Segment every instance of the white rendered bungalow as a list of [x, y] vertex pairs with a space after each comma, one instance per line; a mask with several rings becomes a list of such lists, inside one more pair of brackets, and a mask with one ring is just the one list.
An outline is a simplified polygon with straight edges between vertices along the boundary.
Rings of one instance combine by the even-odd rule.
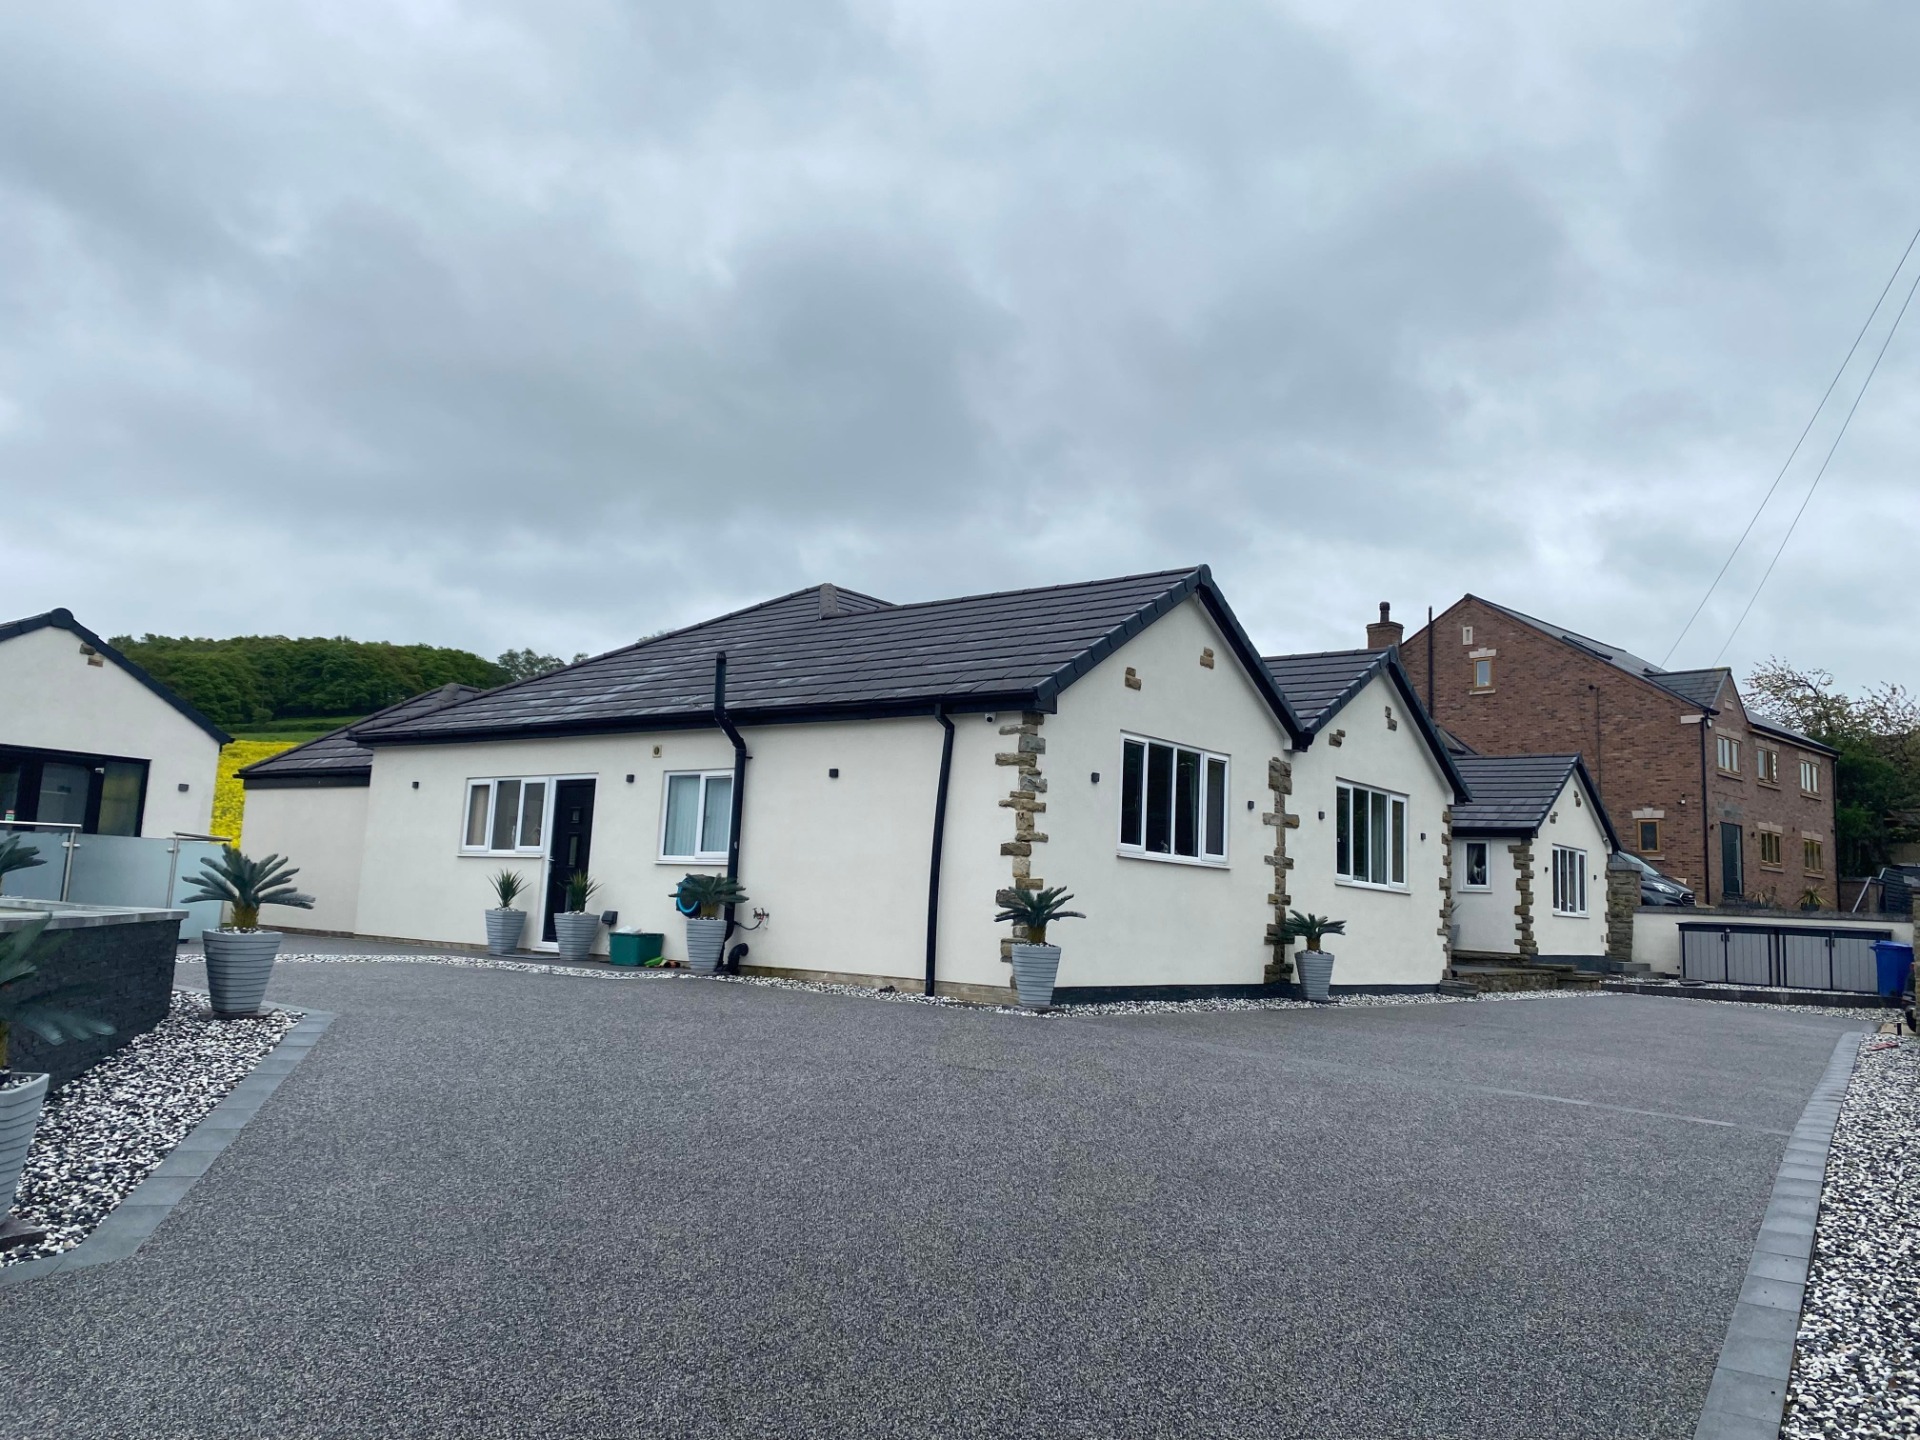
[[1430, 990], [1448, 976], [1448, 823], [1468, 791], [1438, 730], [1431, 724], [1392, 645], [1378, 648], [1267, 657], [1265, 663], [1313, 742], [1293, 758], [1287, 908], [1341, 920], [1347, 929], [1325, 945], [1336, 957], [1333, 990]]
[[42, 827], [113, 836], [203, 835], [209, 826], [220, 748], [232, 737], [63, 609], [56, 610], [0, 625], [0, 811], [0, 833], [33, 822]]
[[1455, 958], [1459, 963], [1568, 963], [1598, 969], [1606, 953], [1606, 869], [1618, 841], [1588, 773], [1578, 755], [1454, 756], [1454, 762], [1469, 784], [1473, 799], [1456, 807], [1453, 819]]
[[1006, 999], [1008, 927], [994, 923], [997, 896], [1015, 887], [1067, 886], [1088, 918], [1059, 924], [1060, 996], [1249, 990], [1264, 983], [1289, 832], [1282, 823], [1291, 758], [1310, 741], [1205, 567], [904, 606], [827, 586], [803, 590], [538, 677], [423, 712], [388, 713], [352, 727], [350, 742], [370, 753], [360, 842], [343, 814], [273, 839], [300, 862], [332, 844], [360, 854], [355, 933], [466, 945], [480, 941], [491, 872], [518, 870], [534, 900], [528, 943], [547, 944], [566, 875], [584, 869], [602, 884], [593, 906], [665, 939], [669, 959], [686, 954], [672, 891], [687, 872], [734, 872], [748, 895], [725, 945], [729, 961], [748, 971]]

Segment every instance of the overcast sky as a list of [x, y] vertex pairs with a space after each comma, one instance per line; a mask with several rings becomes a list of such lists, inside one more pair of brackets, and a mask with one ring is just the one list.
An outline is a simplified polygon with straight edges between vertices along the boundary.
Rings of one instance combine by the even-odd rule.
[[[69, 4], [0, 7], [0, 486], [6, 501], [5, 617], [66, 605], [102, 633], [286, 633], [590, 652], [821, 579], [900, 601], [1209, 562], [1256, 640], [1271, 650], [1353, 646], [1380, 599], [1410, 618], [1470, 590], [1661, 658], [1768, 485], [1920, 220], [1920, 10], [1908, 3], [1264, 4], [1226, 0], [597, 3]], [[1911, 684], [1920, 516], [1920, 302], [1916, 302], [1783, 560], [1726, 658], [1740, 672], [1767, 653]], [[1885, 315], [1675, 666], [1710, 664], [1789, 521], [1891, 315]]]

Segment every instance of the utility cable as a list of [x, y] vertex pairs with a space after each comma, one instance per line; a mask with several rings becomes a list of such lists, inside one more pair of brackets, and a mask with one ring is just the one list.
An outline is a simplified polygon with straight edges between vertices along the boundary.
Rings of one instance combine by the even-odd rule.
[[1716, 667], [1751, 611], [1819, 485], [1892, 340], [1920, 285], [1920, 273], [1915, 279], [1866, 376], [1808, 491], [1748, 602], [1713, 662]]
[[1661, 661], [1662, 668], [1666, 666], [1718, 587], [1793, 462], [1863, 339], [1920, 237], [1920, 228], [1917, 228], [1857, 335], [1788, 456], [1697, 606]]

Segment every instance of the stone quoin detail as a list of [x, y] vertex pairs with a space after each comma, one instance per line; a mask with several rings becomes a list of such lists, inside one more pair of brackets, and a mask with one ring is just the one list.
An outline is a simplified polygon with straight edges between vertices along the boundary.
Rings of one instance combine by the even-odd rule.
[[1533, 846], [1531, 840], [1507, 846], [1513, 859], [1518, 897], [1514, 910], [1516, 917], [1516, 948], [1523, 961], [1531, 959], [1539, 954], [1534, 924], [1533, 869]]
[[1609, 960], [1625, 964], [1632, 961], [1634, 946], [1634, 918], [1641, 899], [1640, 871], [1623, 855], [1617, 854], [1609, 857], [1606, 872], [1606, 955]]
[[1438, 932], [1442, 942], [1443, 975], [1451, 974], [1452, 965], [1451, 928], [1454, 909], [1453, 886], [1453, 865], [1451, 843], [1452, 808], [1448, 806], [1442, 809], [1439, 831], [1441, 862], [1441, 873], [1438, 883], [1442, 898], [1439, 911], [1440, 920]]
[[1273, 950], [1273, 957], [1266, 967], [1263, 978], [1269, 984], [1291, 979], [1291, 965], [1283, 929], [1291, 899], [1287, 891], [1287, 873], [1294, 864], [1286, 851], [1287, 831], [1299, 826], [1299, 816], [1287, 812], [1287, 802], [1293, 788], [1291, 761], [1274, 756], [1269, 762], [1268, 784], [1272, 797], [1272, 810], [1263, 815], [1263, 822], [1274, 829], [1274, 848], [1265, 860], [1274, 869], [1273, 890], [1268, 897], [1274, 916], [1266, 931], [1266, 940]]
[[[1000, 845], [1000, 854], [1010, 859], [1011, 884], [996, 895], [998, 904], [1010, 900], [1015, 890], [1037, 890], [1045, 888], [1044, 880], [1032, 873], [1034, 846], [1046, 843], [1048, 836], [1035, 828], [1035, 816], [1045, 814], [1047, 781], [1040, 771], [1040, 758], [1046, 751], [1046, 742], [1040, 732], [1045, 716], [1038, 712], [1022, 712], [1018, 723], [1000, 726], [999, 734], [1015, 738], [1012, 750], [996, 753], [995, 764], [1013, 768], [1016, 772], [1013, 790], [997, 804], [1013, 812], [1014, 836]], [[1001, 961], [1011, 964], [1014, 943], [1024, 943], [1027, 937], [1024, 927], [1015, 926], [1011, 937], [1000, 940]]]

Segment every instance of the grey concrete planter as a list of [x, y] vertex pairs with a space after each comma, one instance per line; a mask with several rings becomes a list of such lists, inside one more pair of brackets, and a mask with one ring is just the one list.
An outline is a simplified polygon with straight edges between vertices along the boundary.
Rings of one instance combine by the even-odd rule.
[[253, 1016], [261, 1010], [274, 961], [283, 940], [282, 933], [267, 930], [245, 931], [208, 931], [202, 933], [211, 1003], [216, 1016], [230, 1018]]
[[555, 934], [560, 955], [566, 959], [578, 961], [588, 959], [596, 939], [600, 924], [599, 915], [594, 912], [565, 912], [554, 915]]
[[1051, 1005], [1061, 954], [1059, 945], [1016, 944], [1012, 945], [1011, 960], [1016, 987], [1021, 1006], [1028, 1008], [1045, 1008]]
[[687, 943], [689, 967], [696, 972], [709, 974], [717, 972], [724, 944], [726, 923], [724, 918], [705, 918], [694, 916], [686, 919]]
[[485, 911], [487, 944], [490, 953], [503, 956], [512, 955], [519, 950], [527, 917], [525, 912], [516, 908], [492, 908]]
[[1330, 982], [1335, 960], [1334, 955], [1328, 952], [1307, 950], [1299, 953], [1295, 960], [1305, 998], [1312, 1001], [1326, 1002], [1330, 1000]]
[[31, 1145], [48, 1086], [48, 1076], [43, 1073], [30, 1076], [14, 1071], [14, 1078], [29, 1082], [0, 1090], [0, 1219], [11, 1208], [17, 1184]]

